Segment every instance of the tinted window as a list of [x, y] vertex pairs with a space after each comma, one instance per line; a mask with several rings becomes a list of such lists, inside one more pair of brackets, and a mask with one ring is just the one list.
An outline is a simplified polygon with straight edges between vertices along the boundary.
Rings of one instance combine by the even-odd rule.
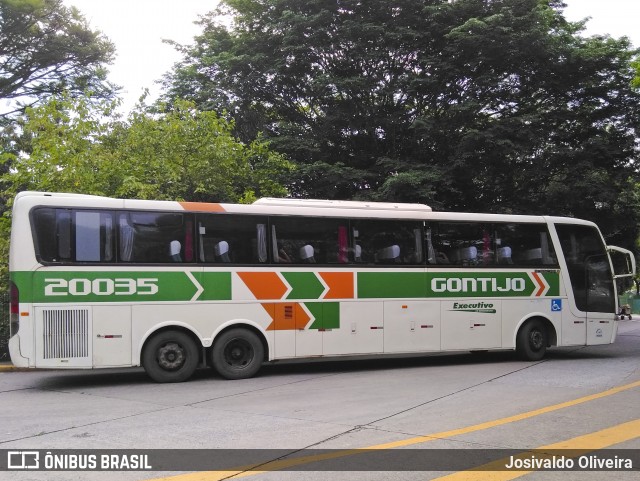
[[[497, 248], [497, 263], [512, 263], [521, 266], [536, 266], [540, 265], [553, 266], [557, 265], [557, 257], [548, 233], [548, 229], [546, 224], [519, 224], [512, 223], [508, 224], [495, 224]], [[510, 256], [511, 261], [507, 260]]]
[[115, 242], [113, 216], [112, 212], [47, 208], [39, 208], [33, 211], [33, 223], [36, 240], [36, 250], [41, 260], [47, 262], [115, 262], [114, 249]]
[[231, 263], [258, 264], [267, 262], [267, 218], [252, 216], [243, 216], [228, 214], [213, 214], [211, 215], [201, 215], [197, 217], [198, 250], [198, 258], [201, 262], [212, 263]]
[[511, 223], [497, 224], [466, 222], [441, 222], [430, 223], [426, 233], [429, 264], [469, 267], [520, 266], [556, 265], [557, 261], [547, 229], [546, 224], [521, 224]]
[[118, 216], [119, 244], [119, 257], [122, 262], [145, 263], [170, 263], [195, 262], [193, 247], [193, 221], [182, 213], [136, 212], [120, 212]]
[[430, 232], [427, 237], [431, 238], [434, 252], [429, 253], [430, 263], [468, 267], [491, 265], [496, 263], [495, 241], [493, 229], [490, 225], [478, 223], [452, 223], [442, 222], [429, 225]]
[[273, 261], [277, 263], [311, 264], [315, 263], [326, 264], [343, 264], [348, 262], [348, 220], [335, 219], [300, 217], [271, 217], [271, 236]]
[[355, 261], [368, 264], [391, 265], [419, 264], [423, 262], [423, 245], [422, 222], [414, 221], [388, 221], [363, 219], [352, 221], [351, 231]]

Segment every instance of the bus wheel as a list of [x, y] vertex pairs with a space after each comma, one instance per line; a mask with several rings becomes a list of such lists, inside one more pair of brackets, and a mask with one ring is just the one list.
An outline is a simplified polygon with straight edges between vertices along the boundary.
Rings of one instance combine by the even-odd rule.
[[215, 341], [212, 352], [212, 360], [215, 370], [223, 377], [227, 379], [243, 379], [252, 377], [257, 373], [261, 366], [264, 356], [264, 348], [262, 342], [256, 334], [246, 329], [240, 328], [235, 328], [221, 334]]
[[185, 381], [191, 377], [197, 367], [199, 359], [199, 352], [195, 342], [186, 333], [171, 330], [161, 332], [153, 336], [145, 346], [142, 356], [142, 362], [145, 370], [151, 379], [161, 383]]
[[517, 336], [516, 345], [516, 349], [519, 359], [527, 361], [539, 361], [544, 357], [546, 350], [548, 341], [548, 337], [546, 329], [542, 321], [535, 319], [524, 324], [520, 329]]

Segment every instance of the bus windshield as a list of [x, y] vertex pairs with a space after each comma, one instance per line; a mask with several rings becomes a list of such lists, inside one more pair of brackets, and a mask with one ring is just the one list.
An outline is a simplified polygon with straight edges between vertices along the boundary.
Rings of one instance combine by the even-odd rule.
[[614, 284], [608, 256], [604, 245], [597, 229], [591, 226], [567, 224], [557, 224], [556, 228], [567, 265], [570, 280], [574, 293], [576, 307], [580, 310], [586, 312], [611, 312], [615, 310]]

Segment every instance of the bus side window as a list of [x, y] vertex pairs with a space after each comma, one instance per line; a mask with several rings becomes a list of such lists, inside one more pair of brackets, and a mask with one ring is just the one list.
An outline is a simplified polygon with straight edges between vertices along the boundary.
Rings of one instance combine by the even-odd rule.
[[114, 262], [114, 249], [115, 241], [113, 223], [113, 212], [107, 211], [54, 208], [36, 208], [32, 215], [36, 245], [36, 250], [39, 260], [46, 262], [58, 262], [67, 263], [82, 262]]
[[111, 212], [88, 211], [76, 211], [74, 216], [75, 236], [75, 260], [78, 262], [113, 262], [113, 216]]
[[56, 214], [56, 210], [52, 208], [37, 208], [32, 211], [31, 218], [33, 227], [36, 252], [38, 259], [47, 262], [53, 262], [57, 261], [57, 243], [55, 235], [56, 230], [55, 226]]
[[479, 267], [492, 264], [493, 246], [487, 229], [483, 224], [470, 222], [439, 222], [432, 225], [433, 233], [431, 234], [436, 264], [441, 265], [454, 265], [464, 267]]
[[[360, 259], [362, 263], [380, 264], [385, 265], [389, 264], [414, 265], [424, 263], [423, 234], [422, 222], [410, 220], [406, 221], [361, 219], [352, 221], [352, 233], [354, 249], [354, 259]], [[357, 247], [360, 252], [355, 252]]]
[[347, 221], [337, 218], [309, 217], [285, 217], [273, 216], [271, 219], [273, 252], [272, 257], [272, 263], [307, 264], [311, 263], [324, 264], [346, 264], [349, 260], [347, 255], [348, 249]]
[[215, 264], [225, 263], [238, 264], [248, 264], [265, 263], [267, 259], [267, 218], [253, 215], [243, 215], [220, 213], [207, 214], [203, 213], [197, 216], [199, 258], [200, 262]]
[[183, 257], [187, 262], [192, 261], [193, 249], [191, 244], [192, 236], [189, 231], [192, 227], [192, 222], [185, 219], [185, 215], [181, 213], [153, 212], [135, 212], [119, 213], [120, 260], [124, 262], [143, 263], [164, 263], [175, 262], [171, 248], [171, 241], [181, 239]]
[[[495, 223], [496, 237], [496, 243], [498, 246], [498, 264], [511, 264], [526, 266], [557, 265], [557, 259], [548, 235], [547, 225], [543, 223]], [[504, 253], [507, 248], [510, 253], [510, 262], [505, 258]]]

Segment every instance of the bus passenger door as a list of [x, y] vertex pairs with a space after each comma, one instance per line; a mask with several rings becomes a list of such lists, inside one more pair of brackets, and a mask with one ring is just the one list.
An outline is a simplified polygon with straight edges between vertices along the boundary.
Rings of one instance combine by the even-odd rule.
[[615, 316], [615, 307], [617, 306], [615, 288], [608, 258], [605, 254], [591, 257], [586, 263], [587, 289], [587, 304], [590, 308], [587, 313], [586, 334], [586, 345], [603, 344], [612, 343], [617, 327], [617, 320]]
[[555, 226], [563, 253], [566, 266], [563, 270], [563, 277], [570, 305], [566, 317], [563, 313], [562, 345], [583, 345], [612, 343], [617, 326], [615, 312], [617, 303], [611, 262], [600, 233], [596, 227], [588, 225], [579, 225], [568, 223], [556, 223]]

